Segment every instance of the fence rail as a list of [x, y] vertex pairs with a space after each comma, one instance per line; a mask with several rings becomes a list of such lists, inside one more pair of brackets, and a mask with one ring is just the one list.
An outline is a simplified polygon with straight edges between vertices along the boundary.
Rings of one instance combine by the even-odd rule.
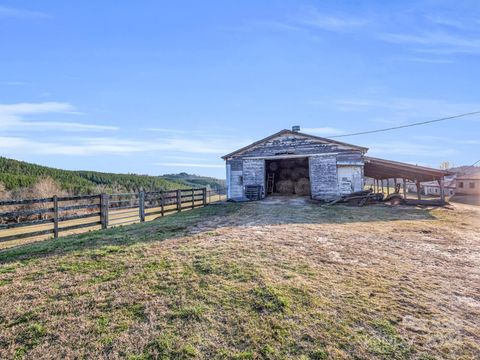
[[147, 221], [173, 213], [206, 205], [210, 203], [225, 199], [225, 189], [209, 190], [202, 188], [185, 189], [131, 193], [87, 195], [79, 196], [55, 196], [47, 198], [11, 200], [0, 200], [0, 248], [5, 247], [17, 245], [16, 240], [25, 239], [38, 240], [94, 230]]

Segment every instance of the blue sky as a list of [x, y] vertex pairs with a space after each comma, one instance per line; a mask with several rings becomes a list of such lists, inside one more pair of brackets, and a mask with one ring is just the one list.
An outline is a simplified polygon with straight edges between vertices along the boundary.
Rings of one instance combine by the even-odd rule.
[[[0, 155], [60, 168], [157, 174], [185, 171], [224, 178], [222, 155], [279, 130], [299, 124], [304, 132], [327, 137], [340, 134], [399, 125], [472, 111], [480, 110], [480, 3], [476, 1], [224, 1], [33, 1], [0, 1]], [[378, 134], [343, 138], [347, 142], [369, 147], [369, 155], [437, 167], [443, 160], [459, 165], [472, 163], [480, 158], [480, 115], [436, 124]]]

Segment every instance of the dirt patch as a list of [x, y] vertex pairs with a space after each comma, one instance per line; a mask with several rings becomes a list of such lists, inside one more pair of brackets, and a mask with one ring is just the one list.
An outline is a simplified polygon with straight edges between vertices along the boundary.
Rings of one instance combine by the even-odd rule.
[[371, 358], [388, 359], [430, 358], [459, 359], [475, 358], [480, 351], [479, 301], [480, 261], [479, 211], [472, 207], [458, 207], [454, 210], [379, 206], [360, 207], [321, 207], [302, 198], [275, 197], [262, 202], [218, 205], [170, 216], [153, 222], [41, 244], [42, 248], [30, 248], [3, 253], [0, 269], [0, 357], [126, 358], [275, 359]]

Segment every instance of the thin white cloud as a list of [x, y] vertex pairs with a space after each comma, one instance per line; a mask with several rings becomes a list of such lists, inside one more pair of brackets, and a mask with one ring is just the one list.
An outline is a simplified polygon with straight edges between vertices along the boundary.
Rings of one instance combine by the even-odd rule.
[[434, 58], [416, 57], [408, 57], [401, 60], [407, 60], [407, 61], [423, 63], [432, 64], [450, 64], [455, 62], [453, 60], [445, 59]]
[[[339, 110], [349, 112], [381, 111], [385, 117], [389, 117], [393, 120], [397, 120], [402, 117], [404, 120], [413, 119], [417, 119], [422, 117], [426, 119], [453, 115], [480, 110], [480, 103], [459, 103], [436, 99], [428, 99], [401, 97], [396, 97], [382, 96], [384, 97], [366, 98], [349, 98], [334, 100], [330, 102]], [[473, 120], [478, 120], [478, 117], [470, 117], [464, 119]], [[372, 115], [371, 120], [376, 118]]]
[[16, 125], [17, 129], [20, 127], [25, 129], [39, 131], [45, 131], [56, 130], [70, 132], [93, 131], [111, 131], [120, 129], [116, 126], [99, 125], [82, 123], [74, 122], [60, 122], [52, 121], [30, 122], [23, 121]]
[[71, 104], [67, 103], [55, 102], [44, 102], [42, 103], [26, 103], [4, 104], [0, 104], [0, 114], [21, 115], [30, 114], [53, 113], [58, 113], [72, 111], [75, 109]]
[[315, 28], [328, 31], [337, 32], [341, 32], [359, 28], [367, 25], [368, 21], [363, 18], [354, 17], [344, 14], [338, 15], [328, 14], [324, 13], [319, 10], [315, 8], [310, 8], [301, 16], [297, 18], [298, 23], [306, 25]]
[[304, 128], [303, 127], [302, 132], [316, 135], [330, 136], [335, 135], [339, 135], [345, 133], [345, 131], [343, 130], [332, 127], [317, 127], [315, 128]]
[[29, 82], [19, 81], [2, 81], [1, 80], [0, 85], [11, 86], [20, 86], [27, 85], [31, 84]]
[[462, 20], [459, 20], [436, 14], [429, 14], [424, 17], [433, 24], [443, 27], [451, 28], [461, 30], [469, 30], [473, 28], [475, 21], [470, 21], [470, 19], [463, 18]]
[[245, 145], [246, 143], [239, 143], [231, 142], [220, 139], [213, 141], [210, 138], [201, 140], [181, 139], [156, 139], [148, 140], [113, 138], [106, 137], [72, 138], [55, 140], [40, 141], [24, 137], [8, 136], [0, 137], [0, 150], [11, 153], [24, 153], [39, 154], [62, 155], [86, 155], [90, 156], [97, 155], [125, 155], [139, 153], [147, 153], [158, 152], [161, 154], [167, 151], [181, 153], [222, 155], [232, 150], [232, 148], [237, 148]]
[[163, 133], [176, 134], [184, 134], [188, 132], [189, 131], [176, 129], [164, 128], [144, 128], [141, 130], [150, 131]]
[[368, 155], [382, 157], [387, 155], [400, 156], [410, 156], [441, 159], [458, 154], [457, 150], [443, 146], [423, 144], [416, 142], [391, 141], [393, 142], [380, 143], [376, 142], [365, 145], [369, 148]]
[[383, 41], [395, 44], [402, 44], [414, 46], [413, 50], [420, 52], [443, 54], [466, 53], [480, 53], [480, 39], [477, 37], [455, 35], [444, 32], [428, 32], [420, 34], [398, 33], [387, 33], [379, 34], [378, 38]]
[[45, 18], [49, 17], [49, 15], [43, 12], [16, 8], [4, 6], [0, 6], [0, 17], [9, 18]]
[[432, 135], [417, 135], [412, 137], [412, 139], [419, 140], [425, 142], [433, 142], [445, 144], [456, 145], [480, 145], [480, 140], [478, 139], [459, 139], [455, 137], [438, 136]]
[[214, 164], [194, 163], [177, 163], [163, 162], [159, 162], [161, 163], [156, 163], [154, 164], [158, 166], [175, 167], [182, 167], [187, 168], [191, 167], [200, 168], [224, 168], [225, 166], [226, 165], [218, 164]]
[[43, 131], [52, 130], [72, 132], [87, 131], [105, 131], [118, 130], [118, 127], [112, 126], [64, 121], [36, 121], [26, 120], [25, 117], [34, 115], [59, 113], [68, 115], [79, 114], [71, 104], [58, 102], [45, 102], [41, 103], [28, 103], [0, 104], [0, 131], [6, 132], [33, 131]]

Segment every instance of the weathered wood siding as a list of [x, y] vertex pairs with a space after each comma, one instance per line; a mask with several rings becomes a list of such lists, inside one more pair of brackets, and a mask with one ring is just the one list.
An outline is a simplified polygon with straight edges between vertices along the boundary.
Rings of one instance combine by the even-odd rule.
[[307, 155], [343, 152], [351, 152], [352, 148], [341, 145], [329, 143], [323, 143], [318, 140], [295, 134], [285, 134], [258, 145], [235, 156], [236, 157], [258, 157], [273, 156], [287, 154]]
[[311, 192], [312, 198], [322, 200], [334, 199], [338, 194], [337, 168], [336, 155], [326, 155], [324, 156], [313, 156], [309, 157], [309, 171], [311, 187]]
[[356, 166], [363, 166], [364, 164], [363, 156], [362, 156], [361, 152], [357, 151], [353, 151], [349, 152], [339, 153], [337, 156], [337, 165]]
[[243, 188], [243, 162], [240, 158], [235, 160], [227, 160], [227, 198], [239, 198], [244, 196]]
[[337, 162], [338, 186], [340, 195], [348, 194], [352, 192], [359, 191], [363, 190], [363, 170], [362, 166], [352, 166], [338, 165], [338, 160]]
[[305, 156], [309, 158], [309, 172], [312, 198], [322, 200], [334, 199], [341, 194], [362, 190], [363, 186], [363, 167], [364, 163], [362, 150], [354, 146], [331, 143], [296, 133], [287, 133], [275, 137], [233, 155], [227, 159], [227, 182], [229, 189], [228, 198], [244, 197], [244, 185], [258, 185], [265, 186], [265, 159], [274, 158]]
[[264, 188], [265, 180], [265, 161], [261, 159], [256, 160], [250, 159], [243, 159], [243, 173], [244, 185], [260, 185]]

